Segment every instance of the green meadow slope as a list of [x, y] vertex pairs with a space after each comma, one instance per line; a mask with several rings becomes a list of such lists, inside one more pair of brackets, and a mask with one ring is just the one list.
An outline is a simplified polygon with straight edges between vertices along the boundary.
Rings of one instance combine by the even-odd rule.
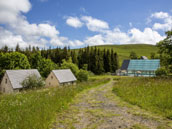
[[129, 59], [130, 52], [133, 51], [139, 56], [148, 56], [146, 57], [150, 58], [150, 55], [152, 52], [157, 53], [158, 49], [155, 45], [143, 44], [128, 44], [124, 45], [105, 45], [97, 46], [95, 47], [102, 49], [100, 50], [109, 49], [113, 48], [114, 51], [118, 53], [119, 59], [120, 65], [124, 59]]

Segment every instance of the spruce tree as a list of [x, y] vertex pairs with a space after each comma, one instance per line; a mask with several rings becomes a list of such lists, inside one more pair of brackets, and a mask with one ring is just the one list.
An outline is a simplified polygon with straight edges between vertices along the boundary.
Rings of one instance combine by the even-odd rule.
[[97, 60], [95, 61], [97, 61], [96, 65], [97, 63], [96, 67], [97, 69], [96, 70], [96, 74], [102, 74], [104, 71], [104, 65], [102, 52], [101, 52], [99, 48], [98, 51], [96, 58], [97, 56]]
[[107, 50], [108, 51], [104, 50], [104, 57], [103, 55], [104, 61], [104, 66], [105, 72], [111, 72], [111, 57], [109, 49]]

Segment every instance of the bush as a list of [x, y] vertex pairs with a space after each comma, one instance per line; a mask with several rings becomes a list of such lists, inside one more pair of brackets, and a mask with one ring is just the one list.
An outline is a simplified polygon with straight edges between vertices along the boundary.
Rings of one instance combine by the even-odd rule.
[[78, 74], [77, 77], [78, 80], [81, 81], [87, 81], [88, 79], [88, 71], [84, 70], [81, 69]]
[[96, 74], [92, 73], [94, 72], [88, 71], [88, 76], [91, 77], [89, 76], [94, 76]]
[[29, 76], [20, 84], [25, 88], [23, 89], [31, 89], [35, 88], [42, 87], [44, 86], [44, 82], [41, 77], [38, 77], [38, 76], [34, 74]]
[[30, 66], [27, 56], [21, 53], [17, 52], [13, 52], [9, 53], [0, 53], [0, 78], [1, 80], [6, 70], [9, 69], [7, 70], [14, 69], [29, 69], [30, 67]]
[[158, 68], [155, 72], [156, 76], [166, 76], [167, 75], [167, 71], [166, 68], [162, 67], [160, 68]]
[[72, 62], [71, 58], [68, 59], [70, 60], [65, 61], [67, 60], [63, 60], [63, 63], [62, 63], [60, 68], [63, 69], [71, 69], [72, 72], [76, 77], [79, 71], [79, 69], [77, 65], [73, 63]]
[[52, 70], [57, 69], [58, 69], [58, 67], [51, 59], [47, 59], [43, 58], [40, 62], [38, 69], [38, 70], [43, 77], [45, 78], [49, 75]]

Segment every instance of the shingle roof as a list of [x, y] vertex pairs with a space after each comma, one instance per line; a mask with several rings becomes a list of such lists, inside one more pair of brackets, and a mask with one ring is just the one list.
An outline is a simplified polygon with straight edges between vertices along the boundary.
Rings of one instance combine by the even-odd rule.
[[29, 76], [34, 74], [35, 75], [39, 77], [41, 77], [41, 76], [37, 69], [29, 69], [25, 70], [6, 70], [6, 72], [12, 85], [13, 89], [23, 88], [22, 87], [22, 85], [21, 84], [23, 80], [24, 80]]
[[60, 84], [61, 83], [69, 82], [76, 81], [77, 80], [73, 73], [72, 73], [70, 69], [63, 69], [61, 70], [54, 70], [52, 71], [55, 75], [57, 78]]

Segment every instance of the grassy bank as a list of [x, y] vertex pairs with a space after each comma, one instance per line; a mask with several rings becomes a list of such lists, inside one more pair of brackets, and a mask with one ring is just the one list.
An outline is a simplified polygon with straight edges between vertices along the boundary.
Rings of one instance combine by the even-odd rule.
[[170, 119], [172, 119], [172, 79], [168, 78], [136, 78], [132, 77], [134, 78], [121, 78], [115, 85], [113, 89], [114, 92], [125, 101], [126, 101], [134, 105], [136, 105], [140, 106], [140, 107], [153, 112], [164, 116]]
[[108, 82], [110, 80], [108, 79], [102, 79], [96, 78], [98, 79], [92, 79], [87, 82], [83, 83], [80, 83], [74, 86], [70, 86], [61, 88], [50, 88], [32, 91], [23, 92], [15, 95], [1, 95], [0, 98], [0, 129], [8, 129], [6, 128], [15, 129], [43, 129], [48, 128], [48, 127], [52, 122], [55, 118], [58, 112], [60, 112], [68, 108], [69, 103], [70, 103], [76, 94], [86, 89], [100, 85]]

